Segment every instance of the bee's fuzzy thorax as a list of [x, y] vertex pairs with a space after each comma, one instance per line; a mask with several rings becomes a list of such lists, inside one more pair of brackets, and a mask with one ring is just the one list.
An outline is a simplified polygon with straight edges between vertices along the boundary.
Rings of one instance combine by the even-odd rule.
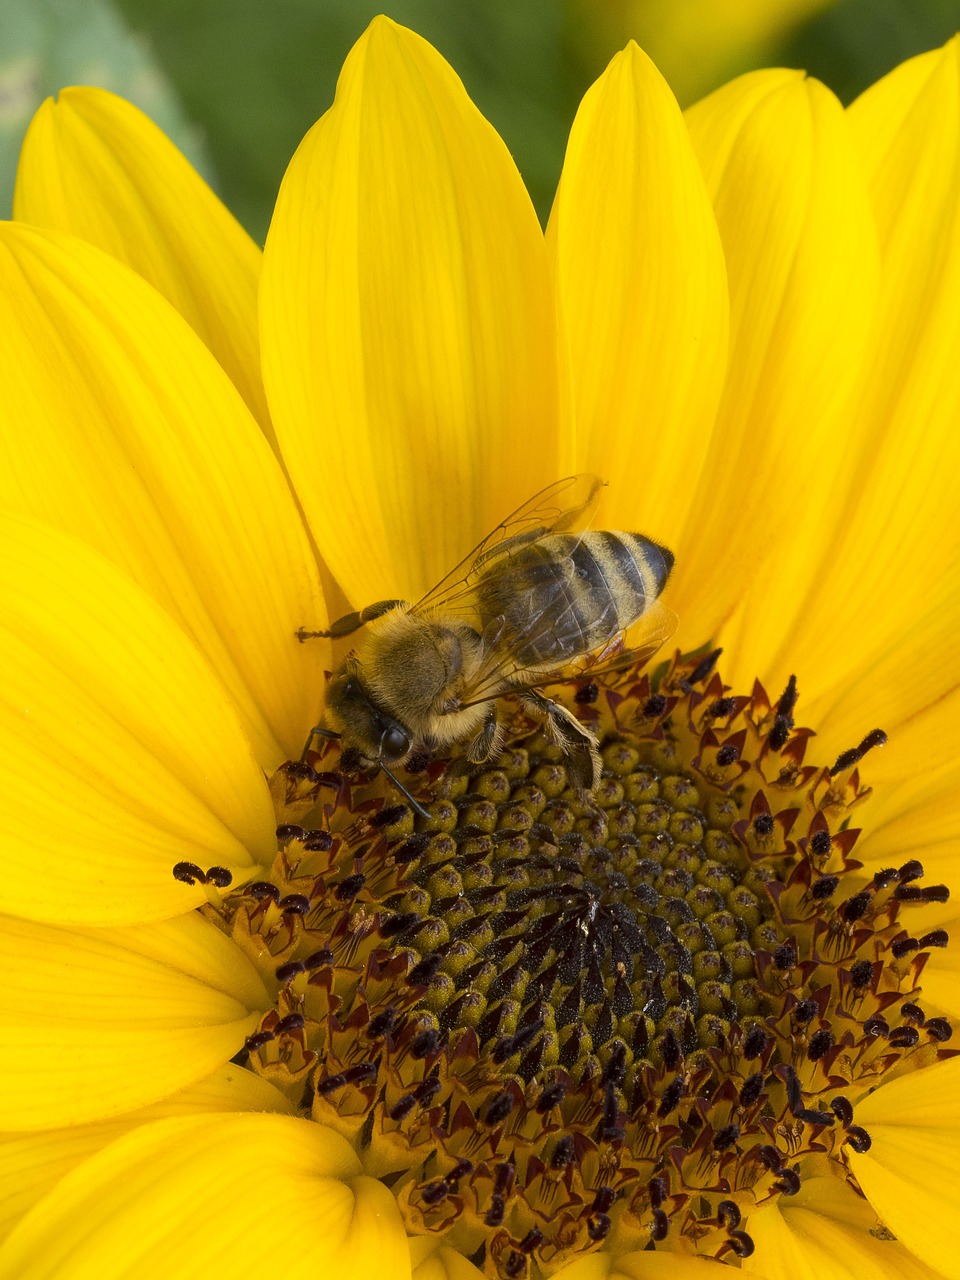
[[477, 729], [483, 718], [483, 708], [456, 709], [459, 693], [471, 673], [480, 639], [463, 620], [441, 617], [423, 618], [401, 606], [372, 623], [356, 657], [372, 702], [389, 707], [393, 715], [411, 730], [418, 740], [429, 739], [439, 744], [452, 742]]

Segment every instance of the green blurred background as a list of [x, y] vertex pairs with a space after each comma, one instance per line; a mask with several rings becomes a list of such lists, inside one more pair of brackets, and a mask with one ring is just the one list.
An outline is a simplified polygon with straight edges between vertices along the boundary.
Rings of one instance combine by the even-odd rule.
[[135, 101], [165, 129], [205, 175], [257, 240], [263, 240], [279, 179], [302, 134], [332, 101], [337, 73], [347, 51], [373, 15], [383, 11], [429, 38], [457, 69], [473, 98], [509, 144], [543, 218], [549, 211], [568, 127], [581, 94], [617, 49], [633, 36], [655, 58], [684, 106], [745, 69], [774, 64], [804, 68], [826, 82], [846, 102], [904, 58], [939, 44], [960, 28], [960, 0], [379, 0], [17, 0], [0, 0], [0, 199], [5, 217], [10, 205], [17, 154], [29, 118], [39, 101], [65, 84], [86, 83], [107, 87]]

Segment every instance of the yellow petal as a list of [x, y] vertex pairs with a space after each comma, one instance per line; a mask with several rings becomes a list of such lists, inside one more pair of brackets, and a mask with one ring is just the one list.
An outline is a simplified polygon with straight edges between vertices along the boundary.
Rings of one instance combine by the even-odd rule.
[[553, 1274], [552, 1280], [708, 1280], [717, 1273], [717, 1264], [711, 1259], [678, 1254], [672, 1251], [652, 1251], [644, 1250], [615, 1256], [604, 1250], [571, 1262]]
[[960, 1132], [960, 1058], [955, 1058], [885, 1083], [857, 1105], [856, 1122], [867, 1130], [873, 1142], [867, 1154], [850, 1154], [851, 1167], [869, 1201], [886, 1226], [903, 1245], [939, 1274], [954, 1280], [960, 1276], [960, 1180], [957, 1176], [957, 1155]]
[[359, 1161], [343, 1138], [313, 1123], [282, 1116], [225, 1115], [166, 1119], [141, 1127], [108, 1147], [70, 1173], [23, 1220], [0, 1249], [0, 1273], [28, 1280], [94, 1276], [101, 1280], [206, 1280], [215, 1273], [241, 1280], [257, 1280], [264, 1275], [265, 1255], [281, 1260], [284, 1280], [316, 1280], [321, 1277], [361, 1280], [410, 1280], [410, 1262], [400, 1214], [387, 1187], [360, 1174]]
[[[579, 1258], [563, 1267], [556, 1274], [557, 1280], [610, 1280], [616, 1273], [619, 1277], [630, 1273], [621, 1271], [614, 1273], [613, 1269], [615, 1261], [613, 1255], [607, 1252], [598, 1252], [585, 1257]], [[648, 1255], [653, 1258], [655, 1254]]]
[[205, 1079], [155, 1103], [109, 1120], [25, 1134], [0, 1134], [0, 1240], [4, 1239], [20, 1219], [73, 1168], [132, 1129], [149, 1122], [171, 1116], [246, 1111], [292, 1113], [295, 1107], [277, 1088], [255, 1073], [228, 1063]]
[[957, 903], [953, 902], [944, 908], [942, 914], [928, 925], [927, 920], [928, 913], [924, 911], [916, 922], [908, 916], [909, 927], [918, 936], [928, 928], [938, 927], [946, 930], [951, 943], [946, 948], [933, 950], [926, 966], [922, 972], [920, 983], [923, 997], [923, 1007], [926, 1012], [934, 1011], [945, 1014], [954, 1019], [960, 1020], [960, 927], [960, 914]]
[[687, 112], [687, 123], [715, 208], [728, 270], [731, 320], [730, 361], [723, 397], [681, 540], [671, 602], [681, 616], [680, 646], [687, 649], [708, 641], [746, 595], [746, 615], [735, 643], [726, 647], [724, 675], [748, 690], [756, 674], [776, 685], [782, 674], [772, 663], [786, 637], [797, 594], [831, 550], [818, 535], [824, 506], [832, 497], [830, 470], [839, 455], [835, 440], [846, 432], [879, 285], [879, 255], [866, 186], [843, 110], [829, 89], [793, 71], [764, 71], [741, 77]]
[[716, 1274], [716, 1263], [711, 1259], [677, 1255], [666, 1251], [653, 1253], [644, 1250], [617, 1257], [610, 1272], [611, 1280], [709, 1280]]
[[[848, 110], [853, 142], [866, 171], [881, 247], [881, 289], [856, 413], [832, 457], [844, 476], [817, 537], [829, 549], [807, 590], [797, 594], [795, 619], [781, 618], [790, 668], [797, 671], [808, 711], [823, 719], [837, 695], [903, 634], [956, 560], [960, 539], [954, 478], [960, 463], [960, 261], [960, 45], [956, 42], [894, 71]], [[953, 672], [945, 674], [944, 688], [957, 679]]]
[[431, 1237], [410, 1239], [409, 1245], [413, 1264], [412, 1280], [484, 1280], [484, 1274], [457, 1250], [444, 1246], [437, 1247], [437, 1241]]
[[[927, 881], [946, 882], [956, 893], [960, 887], [960, 822], [957, 811], [960, 792], [960, 764], [952, 762], [933, 774], [904, 778], [901, 786], [887, 785], [875, 776], [872, 768], [861, 767], [861, 777], [869, 784], [876, 784], [872, 795], [855, 820], [863, 823], [864, 833], [854, 853], [872, 871], [882, 866], [898, 866], [908, 857], [919, 857], [925, 867]], [[953, 699], [953, 709], [960, 709], [960, 700]], [[901, 760], [910, 761], [907, 752], [901, 752]]]
[[438, 580], [510, 510], [559, 476], [558, 384], [554, 309], [543, 240], [532, 206], [505, 146], [473, 106], [452, 69], [426, 42], [385, 18], [377, 18], [344, 63], [334, 106], [306, 136], [284, 179], [265, 251], [261, 304], [264, 369], [269, 401], [283, 455], [318, 544], [340, 584], [356, 604], [401, 595], [414, 597]]
[[245, 880], [258, 865], [269, 865], [275, 852], [275, 817], [266, 784], [227, 695], [191, 642], [159, 606], [103, 557], [57, 531], [24, 517], [0, 516], [0, 596], [4, 601], [0, 640], [4, 678], [0, 687], [0, 773], [6, 830], [0, 879], [0, 910], [61, 923], [110, 924], [166, 918], [205, 901], [204, 891], [173, 880], [172, 869], [178, 861], [224, 867]]
[[585, 95], [573, 126], [548, 231], [548, 244], [553, 254], [563, 334], [569, 352], [576, 422], [576, 468], [596, 472], [609, 481], [597, 527], [641, 528], [674, 547], [685, 518], [720, 393], [726, 357], [727, 301], [723, 258], [715, 221], [677, 104], [665, 82], [644, 53], [631, 42]]
[[929, 1269], [901, 1243], [884, 1237], [874, 1208], [835, 1177], [821, 1177], [805, 1180], [795, 1198], [780, 1197], [776, 1204], [751, 1214], [745, 1226], [755, 1245], [755, 1252], [743, 1263], [743, 1271], [775, 1280], [883, 1280], [934, 1280]]
[[[960, 691], [960, 666], [954, 637], [960, 624], [960, 561], [950, 564], [915, 608], [904, 611], [900, 628], [880, 650], [869, 655], [841, 686], [811, 708], [827, 756], [855, 743], [876, 723], [886, 730], [893, 750], [877, 760], [882, 777], [907, 771], [916, 775], [956, 758], [949, 730], [956, 723], [953, 703]], [[873, 719], [865, 725], [865, 714]]]
[[[878, 726], [889, 734], [884, 748], [871, 752], [860, 767], [862, 780], [874, 790], [870, 800], [856, 815], [865, 830], [855, 854], [871, 868], [900, 864], [906, 857], [920, 856], [930, 878], [960, 887], [960, 765], [954, 746], [955, 727], [960, 713], [960, 669], [957, 662], [955, 636], [960, 623], [960, 561], [949, 566], [916, 611], [906, 611], [902, 630], [847, 679], [832, 696], [826, 711], [817, 716], [816, 759], [831, 764], [841, 751], [858, 743], [868, 731]], [[804, 700], [800, 719], [809, 720]]]
[[78, 239], [13, 223], [0, 229], [0, 422], [0, 504], [42, 517], [94, 545], [146, 588], [191, 635], [231, 695], [262, 767], [269, 772], [299, 750], [321, 700], [323, 655], [306, 651], [294, 639], [295, 629], [322, 614], [316, 568], [296, 508], [274, 456], [225, 374], [177, 313], [132, 271]]
[[99, 88], [69, 88], [42, 103], [27, 132], [20, 156], [14, 200], [14, 218], [43, 227], [71, 232], [97, 246], [137, 271], [174, 305], [215, 355], [267, 433], [272, 436], [260, 372], [257, 321], [257, 290], [261, 251], [173, 144], [140, 110], [122, 99]]
[[[949, 694], [890, 729], [890, 740], [883, 748], [871, 752], [860, 767], [861, 779], [874, 790], [867, 803], [856, 814], [865, 831], [855, 854], [873, 870], [878, 866], [898, 865], [907, 857], [920, 857], [929, 878], [960, 887], [960, 762], [953, 747], [955, 728], [960, 710], [960, 689], [954, 688]], [[905, 660], [900, 673], [891, 673], [891, 690], [899, 691], [899, 677], [909, 682], [915, 671], [926, 666], [927, 656], [920, 647]], [[864, 722], [862, 710], [859, 730], [845, 739], [851, 745], [876, 724], [884, 728], [890, 723], [882, 712], [874, 716], [872, 704], [865, 699], [862, 707], [869, 708], [869, 723]], [[934, 657], [931, 663], [944, 679], [950, 664], [937, 662]]]
[[252, 963], [214, 926], [192, 912], [180, 919], [131, 931], [63, 929], [4, 917], [0, 938], [4, 982], [0, 988], [0, 1042], [4, 1068], [4, 1088], [0, 1097], [0, 1130], [23, 1131], [86, 1123], [127, 1112], [166, 1097], [222, 1067], [240, 1048], [270, 1002]]

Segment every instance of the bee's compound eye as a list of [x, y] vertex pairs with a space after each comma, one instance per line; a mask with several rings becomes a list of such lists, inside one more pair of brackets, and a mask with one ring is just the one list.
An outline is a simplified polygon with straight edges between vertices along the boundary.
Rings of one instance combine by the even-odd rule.
[[394, 727], [386, 731], [381, 740], [381, 747], [384, 755], [392, 759], [397, 759], [406, 754], [410, 746], [410, 740], [407, 734], [398, 728]]

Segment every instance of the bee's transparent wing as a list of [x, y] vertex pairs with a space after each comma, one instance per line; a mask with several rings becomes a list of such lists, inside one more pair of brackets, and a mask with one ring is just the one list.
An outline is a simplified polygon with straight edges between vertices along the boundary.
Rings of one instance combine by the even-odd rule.
[[497, 557], [509, 557], [512, 551], [550, 534], [584, 528], [588, 523], [605, 482], [595, 475], [585, 473], [564, 478], [540, 491], [503, 520], [445, 577], [413, 605], [412, 612], [420, 614], [441, 611], [448, 608], [462, 616], [470, 609], [477, 580]]
[[[482, 635], [484, 657], [464, 694], [464, 706], [485, 702], [512, 688], [534, 688], [570, 679], [591, 678], [648, 661], [675, 632], [678, 620], [674, 611], [657, 599], [651, 601], [640, 618], [624, 630], [619, 627], [616, 607], [612, 599], [595, 618], [597, 629], [604, 629], [608, 637], [603, 648], [557, 664], [533, 663], [518, 653], [515, 641], [504, 635], [503, 618], [489, 622]], [[552, 605], [536, 612], [532, 606], [533, 596], [527, 593], [532, 608], [522, 628], [526, 653], [535, 652], [539, 646], [576, 649], [581, 635], [581, 620], [572, 605], [559, 611]], [[510, 569], [505, 568], [505, 579], [509, 583]], [[526, 585], [529, 575], [525, 573], [522, 579]]]
[[562, 674], [563, 679], [594, 679], [648, 662], [675, 633], [680, 619], [674, 610], [657, 598], [640, 618], [598, 654], [588, 656], [582, 660], [567, 667]]

